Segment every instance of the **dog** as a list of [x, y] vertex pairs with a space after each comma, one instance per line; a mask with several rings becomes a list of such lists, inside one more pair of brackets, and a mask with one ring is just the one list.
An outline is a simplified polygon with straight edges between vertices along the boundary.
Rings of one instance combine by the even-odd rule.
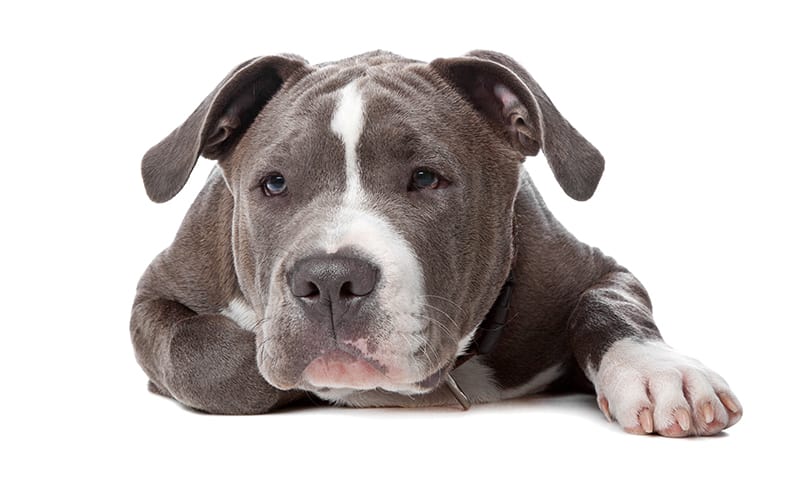
[[264, 56], [236, 66], [184, 122], [143, 156], [142, 174], [147, 195], [155, 202], [167, 202], [183, 188], [199, 156], [219, 161], [186, 216], [172, 245], [155, 258], [139, 282], [129, 325], [137, 361], [148, 376], [150, 389], [203, 412], [233, 414], [266, 413], [310, 396], [344, 406], [467, 406], [551, 391], [595, 392], [601, 412], [631, 433], [673, 436], [712, 435], [738, 422], [743, 408], [723, 378], [700, 363], [667, 347], [654, 323], [648, 293], [633, 275], [599, 250], [579, 242], [552, 216], [521, 163], [541, 150], [564, 193], [581, 202], [592, 196], [604, 170], [603, 156], [562, 116], [538, 84], [515, 60], [499, 52], [479, 51], [425, 63], [379, 51], [316, 66], [295, 55]]

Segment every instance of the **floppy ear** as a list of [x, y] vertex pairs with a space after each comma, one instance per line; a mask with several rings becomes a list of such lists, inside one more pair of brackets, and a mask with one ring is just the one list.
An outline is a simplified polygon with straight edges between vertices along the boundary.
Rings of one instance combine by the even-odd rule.
[[474, 51], [462, 57], [435, 60], [430, 64], [445, 80], [459, 91], [479, 112], [485, 116], [496, 131], [507, 138], [523, 156], [535, 155], [542, 149], [557, 180], [564, 191], [575, 200], [586, 200], [593, 195], [604, 169], [604, 159], [597, 149], [588, 142], [558, 111], [541, 88], [518, 63], [506, 55], [489, 51]]
[[200, 154], [208, 159], [224, 159], [269, 100], [287, 81], [309, 72], [310, 68], [305, 60], [296, 56], [268, 56], [253, 59], [238, 66], [211, 92], [186, 121], [144, 155], [142, 162], [142, 174], [147, 194], [153, 201], [164, 202], [175, 196], [185, 184]]

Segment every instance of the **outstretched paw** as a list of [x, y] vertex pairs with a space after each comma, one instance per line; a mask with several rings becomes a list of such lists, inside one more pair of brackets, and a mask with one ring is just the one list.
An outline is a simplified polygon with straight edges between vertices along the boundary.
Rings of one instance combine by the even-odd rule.
[[597, 393], [599, 406], [609, 420], [615, 420], [628, 432], [638, 434], [658, 433], [665, 436], [678, 437], [692, 435], [713, 435], [735, 424], [742, 417], [742, 407], [722, 377], [695, 360], [677, 353], [661, 342], [626, 339], [614, 343], [604, 356], [598, 370], [592, 375]]

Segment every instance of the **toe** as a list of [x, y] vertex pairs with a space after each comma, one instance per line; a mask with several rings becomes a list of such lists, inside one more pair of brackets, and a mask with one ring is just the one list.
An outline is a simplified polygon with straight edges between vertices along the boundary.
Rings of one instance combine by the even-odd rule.
[[714, 397], [706, 400], [701, 400], [696, 408], [695, 417], [697, 428], [697, 433], [701, 435], [711, 435], [716, 434], [723, 430], [728, 425], [728, 418], [727, 413], [718, 398]]
[[673, 414], [673, 422], [669, 426], [658, 431], [658, 434], [669, 437], [685, 437], [692, 434], [692, 428], [691, 415], [687, 407], [677, 407]]
[[612, 423], [612, 417], [609, 408], [608, 398], [603, 395], [599, 395], [597, 401], [600, 408], [602, 412], [608, 421]]
[[735, 395], [728, 391], [717, 392], [718, 398], [725, 408], [728, 415], [728, 422], [726, 427], [734, 426], [742, 417], [742, 408], [741, 404], [735, 396]]
[[690, 370], [685, 373], [685, 390], [692, 408], [695, 433], [699, 435], [715, 435], [728, 426], [729, 420], [728, 412], [706, 376], [701, 372], [694, 370]]
[[668, 369], [652, 375], [649, 381], [649, 390], [654, 406], [655, 431], [659, 434], [673, 437], [686, 436], [691, 426], [690, 406], [684, 395], [683, 382], [683, 377], [678, 369]]
[[653, 432], [654, 428], [654, 423], [653, 416], [652, 412], [650, 408], [645, 408], [640, 411], [638, 418], [640, 426], [645, 433], [649, 434]]
[[627, 425], [623, 424], [623, 429], [627, 432], [631, 434], [647, 435], [653, 433], [653, 421], [652, 412], [650, 407], [643, 407], [635, 418], [635, 423]]

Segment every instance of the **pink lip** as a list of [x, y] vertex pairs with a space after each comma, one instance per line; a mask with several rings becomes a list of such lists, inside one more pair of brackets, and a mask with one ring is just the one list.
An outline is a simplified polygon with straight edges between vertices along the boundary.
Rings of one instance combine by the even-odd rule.
[[306, 382], [316, 387], [362, 389], [374, 389], [387, 383], [387, 378], [384, 367], [374, 361], [353, 355], [337, 348], [314, 359], [304, 370], [302, 376]]

